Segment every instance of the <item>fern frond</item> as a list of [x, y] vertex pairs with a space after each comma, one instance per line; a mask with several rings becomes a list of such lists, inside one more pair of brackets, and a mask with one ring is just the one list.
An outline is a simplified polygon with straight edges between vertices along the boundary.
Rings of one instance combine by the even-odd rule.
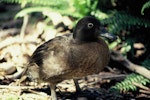
[[[26, 13], [39, 12], [43, 12], [45, 8], [54, 12], [58, 12], [63, 15], [66, 15], [71, 16], [76, 18], [80, 18], [87, 15], [91, 12], [95, 10], [98, 2], [98, 0], [93, 1], [91, 0], [81, 0], [83, 1], [77, 0], [72, 0], [72, 2], [71, 2], [68, 0], [62, 0], [58, 2], [59, 1], [53, 0], [43, 0], [45, 1], [38, 0], [34, 1], [36, 0], [25, 0], [26, 2], [32, 4], [33, 2], [34, 6], [32, 5], [29, 6], [25, 8], [16, 15], [22, 17], [24, 15], [26, 15]], [[9, 1], [17, 3], [24, 3], [24, 0], [7, 0]], [[47, 6], [41, 6], [42, 5], [46, 4], [45, 5]], [[42, 9], [41, 7], [42, 7], [43, 7]], [[40, 11], [40, 7], [41, 9]]]
[[[25, 8], [16, 14], [15, 18], [17, 18], [25, 16], [26, 14], [30, 14], [34, 12], [40, 12], [44, 14], [42, 15], [48, 16], [45, 14], [48, 14], [48, 12], [58, 12], [62, 14], [62, 15], [66, 15], [78, 18], [82, 17], [84, 16], [79, 13], [74, 13], [71, 11], [69, 11], [69, 9], [64, 12], [64, 9], [60, 9], [48, 7], [43, 7], [39, 6], [37, 7], [31, 7]], [[47, 13], [44, 13], [45, 12]]]
[[58, 0], [1, 0], [1, 2], [12, 3], [22, 4], [23, 2], [23, 4], [25, 3], [28, 4], [39, 5], [43, 6], [41, 5], [46, 6], [50, 6], [63, 5], [67, 5], [69, 0], [61, 0], [61, 2]]
[[148, 1], [143, 5], [141, 10], [141, 14], [144, 15], [144, 11], [145, 9], [150, 7], [150, 0]]
[[117, 33], [124, 29], [125, 30], [129, 30], [133, 27], [138, 28], [139, 26], [142, 27], [140, 26], [146, 27], [144, 28], [150, 27], [150, 22], [148, 20], [132, 16], [123, 12], [116, 12], [115, 14], [101, 21], [102, 24], [106, 24], [109, 25], [109, 31], [113, 33]]
[[[98, 0], [81, 0], [83, 1], [79, 0], [71, 0], [73, 1], [67, 0], [60, 0], [62, 1], [56, 0], [2, 0], [2, 2], [13, 3], [21, 4], [22, 5], [31, 4], [27, 6], [30, 7], [33, 7], [33, 11], [35, 6], [37, 7], [42, 6], [47, 6], [47, 7], [49, 6], [51, 10], [53, 10], [60, 13], [64, 15], [68, 15], [73, 17], [80, 18], [84, 16], [91, 14], [89, 13], [91, 12], [95, 10], [96, 10], [97, 4], [98, 4]], [[24, 5], [23, 8], [25, 7]], [[28, 8], [30, 9], [32, 8]], [[32, 10], [31, 12], [33, 12]]]
[[48, 12], [53, 11], [48, 7], [28, 7], [30, 8], [25, 8], [16, 14], [15, 18], [23, 17], [24, 16], [31, 13], [35, 12], [39, 12], [48, 11]]
[[99, 19], [99, 20], [103, 20], [109, 18], [109, 15], [108, 14], [103, 12], [99, 10], [94, 10], [96, 11], [92, 11], [91, 14], [92, 15]]
[[125, 80], [121, 82], [116, 84], [116, 85], [111, 87], [111, 89], [119, 90], [122, 91], [126, 92], [131, 90], [132, 91], [136, 91], [137, 89], [137, 87], [133, 84], [134, 82], [142, 85], [147, 85], [145, 84], [150, 83], [150, 80], [146, 78], [141, 75], [133, 73], [133, 74], [128, 75]]

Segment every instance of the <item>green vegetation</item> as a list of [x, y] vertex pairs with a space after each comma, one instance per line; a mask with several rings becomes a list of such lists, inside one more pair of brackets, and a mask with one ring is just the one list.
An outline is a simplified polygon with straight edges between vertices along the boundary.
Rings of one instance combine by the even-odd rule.
[[150, 80], [149, 80], [141, 75], [133, 73], [133, 74], [128, 75], [126, 79], [125, 80], [121, 82], [116, 84], [115, 86], [111, 87], [111, 89], [115, 89], [126, 92], [127, 91], [136, 91], [137, 89], [136, 85], [133, 84], [147, 85], [145, 84], [150, 83]]
[[144, 10], [150, 7], [150, 0], [146, 2], [143, 6], [141, 10], [141, 14], [144, 15]]

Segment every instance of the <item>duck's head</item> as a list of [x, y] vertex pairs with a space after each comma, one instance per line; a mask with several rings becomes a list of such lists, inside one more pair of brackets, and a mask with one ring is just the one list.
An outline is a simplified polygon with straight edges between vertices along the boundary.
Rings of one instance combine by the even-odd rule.
[[96, 41], [98, 39], [99, 35], [100, 35], [109, 39], [113, 40], [117, 39], [115, 38], [117, 37], [112, 34], [108, 33], [104, 27], [102, 26], [101, 25], [100, 21], [96, 19], [97, 18], [90, 16], [86, 16], [88, 17], [85, 17], [79, 20], [74, 29], [73, 34], [73, 38], [80, 41], [85, 41], [89, 42], [92, 41]]

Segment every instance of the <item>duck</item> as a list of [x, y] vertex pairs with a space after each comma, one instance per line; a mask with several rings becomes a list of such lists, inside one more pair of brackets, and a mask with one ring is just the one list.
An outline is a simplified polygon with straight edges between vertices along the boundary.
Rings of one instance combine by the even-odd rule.
[[37, 47], [37, 48], [33, 53], [30, 60], [26, 70], [25, 73], [30, 80], [40, 82], [45, 82], [49, 83], [50, 87], [51, 96], [52, 100], [57, 100], [57, 97], [55, 89], [56, 89], [56, 85], [64, 80], [73, 79], [75, 84], [76, 90], [80, 90], [79, 87], [80, 89], [77, 79], [81, 77], [84, 77], [88, 75], [97, 74], [104, 69], [107, 65], [109, 61], [110, 56], [110, 52], [107, 43], [101, 37], [101, 36], [107, 38], [111, 40], [115, 40], [117, 38], [112, 34], [108, 33], [106, 29], [102, 26], [99, 20], [92, 16], [88, 16], [81, 18], [77, 23], [73, 30], [73, 34], [67, 34], [60, 36], [58, 36], [44, 43]]

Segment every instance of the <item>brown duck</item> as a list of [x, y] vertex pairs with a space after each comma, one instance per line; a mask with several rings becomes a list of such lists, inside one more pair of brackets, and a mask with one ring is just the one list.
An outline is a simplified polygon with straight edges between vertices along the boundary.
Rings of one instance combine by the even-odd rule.
[[29, 64], [27, 68], [26, 73], [29, 78], [33, 80], [42, 81], [50, 83], [51, 93], [52, 100], [57, 100], [55, 89], [56, 84], [64, 80], [69, 79], [74, 79], [75, 85], [76, 85], [76, 89], [79, 90], [79, 86], [76, 80], [75, 79], [79, 77], [83, 77], [89, 75], [98, 73], [108, 64], [109, 58], [109, 50], [107, 45], [104, 40], [99, 37], [100, 35], [106, 37], [110, 39], [114, 39], [117, 37], [115, 37], [111, 34], [107, 33], [107, 32], [103, 27], [102, 28], [100, 23], [96, 18], [89, 16], [85, 17], [78, 21], [77, 25], [74, 29], [73, 34], [68, 34], [61, 36], [59, 36], [46, 42], [38, 47], [34, 52], [32, 56]]

